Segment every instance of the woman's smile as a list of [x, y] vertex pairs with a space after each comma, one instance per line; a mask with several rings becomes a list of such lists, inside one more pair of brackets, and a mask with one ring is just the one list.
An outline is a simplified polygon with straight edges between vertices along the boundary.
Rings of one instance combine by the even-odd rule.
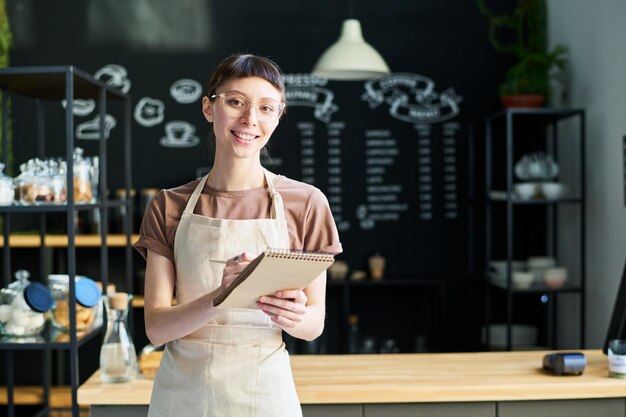
[[257, 139], [261, 136], [250, 133], [233, 130], [229, 131], [231, 132], [237, 141], [237, 142], [245, 144], [249, 144], [256, 139]]

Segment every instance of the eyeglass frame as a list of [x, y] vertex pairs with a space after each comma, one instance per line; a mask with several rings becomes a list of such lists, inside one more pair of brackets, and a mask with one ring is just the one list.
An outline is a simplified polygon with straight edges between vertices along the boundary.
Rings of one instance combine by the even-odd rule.
[[[258, 107], [252, 103], [250, 99], [244, 95], [240, 93], [232, 91], [229, 91], [218, 94], [214, 94], [209, 97], [210, 100], [215, 101], [218, 97], [222, 99], [222, 104], [226, 112], [228, 108], [234, 109], [227, 105], [225, 96], [228, 94], [233, 94], [239, 97], [244, 100], [247, 104], [246, 111], [242, 113], [240, 117], [247, 113], [253, 106], [256, 112], [257, 119], [259, 119], [259, 114], [266, 114], [259, 111]], [[282, 101], [270, 98], [268, 99], [270, 100], [278, 102], [278, 106], [279, 106], [276, 118], [271, 120], [261, 120], [267, 123], [272, 123], [279, 119], [284, 113], [286, 106], [286, 104]]]

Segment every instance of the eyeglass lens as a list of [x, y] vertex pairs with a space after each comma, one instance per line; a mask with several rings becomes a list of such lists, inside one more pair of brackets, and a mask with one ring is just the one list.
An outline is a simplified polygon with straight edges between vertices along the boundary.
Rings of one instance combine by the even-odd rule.
[[231, 116], [240, 117], [248, 113], [251, 106], [255, 108], [257, 117], [260, 121], [269, 122], [275, 121], [280, 115], [284, 106], [281, 102], [271, 99], [264, 99], [255, 105], [252, 105], [249, 99], [242, 95], [234, 93], [223, 93], [218, 95], [218, 96], [222, 98], [224, 108]]

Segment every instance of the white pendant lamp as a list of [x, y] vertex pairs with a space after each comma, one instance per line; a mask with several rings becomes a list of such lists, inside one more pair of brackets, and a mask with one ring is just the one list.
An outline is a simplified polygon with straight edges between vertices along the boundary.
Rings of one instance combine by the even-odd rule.
[[315, 65], [312, 73], [329, 79], [340, 80], [363, 80], [378, 77], [389, 74], [390, 70], [385, 61], [377, 51], [363, 39], [360, 22], [355, 19], [348, 19], [343, 22], [340, 38], [324, 52]]

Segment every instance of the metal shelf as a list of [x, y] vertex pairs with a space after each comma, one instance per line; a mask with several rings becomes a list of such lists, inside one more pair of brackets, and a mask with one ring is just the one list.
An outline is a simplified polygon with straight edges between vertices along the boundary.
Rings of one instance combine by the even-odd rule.
[[[79, 383], [78, 364], [78, 349], [89, 341], [102, 334], [103, 328], [99, 327], [83, 334], [76, 334], [76, 299], [74, 278], [76, 274], [76, 249], [78, 245], [100, 247], [100, 278], [105, 289], [108, 279], [108, 248], [110, 243], [106, 232], [108, 224], [108, 208], [125, 207], [126, 216], [124, 226], [125, 232], [121, 240], [126, 249], [125, 259], [127, 288], [132, 293], [132, 256], [130, 224], [132, 209], [130, 201], [103, 200], [87, 204], [74, 203], [73, 173], [74, 131], [73, 99], [96, 99], [99, 119], [105, 120], [108, 99], [123, 101], [121, 108], [123, 121], [120, 125], [123, 150], [121, 157], [125, 188], [129, 193], [131, 186], [131, 109], [130, 96], [123, 93], [73, 66], [44, 66], [39, 67], [12, 67], [0, 69], [1, 105], [3, 163], [7, 163], [7, 136], [9, 97], [14, 94], [32, 98], [35, 105], [34, 115], [37, 127], [36, 156], [42, 157], [45, 151], [46, 135], [44, 109], [41, 100], [66, 100], [64, 141], [65, 152], [63, 156], [67, 162], [67, 203], [60, 205], [49, 204], [28, 206], [14, 205], [0, 207], [0, 217], [3, 221], [2, 242], [10, 242], [2, 248], [4, 286], [8, 285], [11, 274], [11, 248], [16, 247], [39, 247], [40, 281], [45, 281], [45, 276], [53, 271], [45, 271], [45, 248], [50, 247], [67, 247], [67, 274], [69, 278], [69, 301], [70, 328], [68, 333], [63, 333], [53, 328], [49, 323], [39, 339], [0, 339], [0, 350], [5, 352], [8, 417], [15, 417], [15, 405], [13, 401], [14, 381], [13, 352], [21, 350], [42, 351], [45, 362], [41, 368], [44, 392], [49, 392], [51, 376], [50, 351], [57, 350], [69, 352], [69, 372], [71, 400], [71, 414], [75, 417], [79, 416], [77, 393]], [[99, 210], [103, 232], [98, 236], [76, 236], [74, 220], [78, 211]], [[39, 215], [39, 236], [17, 236], [11, 234], [11, 216], [34, 215]], [[98, 142], [98, 155], [100, 159], [100, 177], [98, 183], [98, 195], [105, 196], [107, 191], [107, 147], [104, 124], [101, 124]], [[67, 235], [53, 236], [46, 233], [46, 213], [65, 213], [67, 217]], [[45, 394], [44, 408], [35, 415], [47, 415], [52, 409]]]
[[[547, 228], [531, 241], [545, 245], [546, 255], [557, 257], [559, 245], [558, 232], [558, 207], [562, 205], [575, 205], [579, 221], [580, 253], [576, 267], [580, 275], [578, 284], [567, 283], [561, 288], [550, 288], [542, 284], [536, 284], [528, 288], [516, 288], [511, 285], [511, 275], [507, 281], [494, 282], [481, 273], [477, 279], [485, 285], [486, 293], [485, 312], [487, 324], [491, 322], [491, 291], [504, 292], [505, 322], [507, 326], [507, 347], [511, 350], [511, 329], [513, 317], [513, 294], [546, 294], [548, 306], [547, 319], [549, 331], [549, 344], [557, 349], [557, 300], [559, 295], [566, 293], [577, 294], [580, 299], [580, 347], [584, 349], [585, 331], [585, 252], [585, 113], [584, 109], [560, 108], [513, 108], [500, 111], [485, 119], [485, 266], [489, 265], [492, 258], [494, 228], [492, 224], [494, 211], [501, 215], [497, 228], [505, 231], [504, 241], [498, 243], [504, 251], [504, 259], [511, 263], [515, 257], [513, 247], [519, 241], [514, 238], [514, 212], [516, 220], [524, 219], [527, 214], [544, 213]], [[574, 193], [558, 199], [522, 199], [514, 194], [514, 153], [522, 151], [525, 143], [535, 141], [534, 146], [557, 157], [559, 145], [558, 124], [568, 119], [577, 124], [578, 134], [572, 137], [572, 142], [577, 135], [577, 142], [567, 144], [565, 151], [573, 150], [579, 168], [568, 179], [574, 183], [579, 183], [579, 189]], [[521, 206], [539, 207], [530, 211], [514, 209]], [[493, 185], [494, 178], [500, 179], [500, 184]], [[528, 132], [534, 132], [539, 134], [528, 137]], [[524, 136], [516, 137], [523, 132]], [[497, 176], [493, 171], [497, 169]]]
[[[535, 283], [528, 287], [517, 287], [513, 284], [510, 288], [511, 292], [515, 293], [528, 294], [535, 293], [539, 294], [548, 293], [577, 293], [583, 290], [580, 286], [568, 283], [565, 284], [561, 287], [557, 288], [549, 287], [541, 283]], [[483, 278], [483, 282], [491, 287], [505, 291], [509, 291], [509, 286], [506, 282], [496, 281], [491, 278]]]
[[66, 204], [49, 204], [27, 205], [14, 204], [5, 206], [0, 206], [0, 213], [38, 213], [61, 212], [66, 212], [69, 207], [77, 211], [84, 211], [105, 208], [114, 208], [124, 206], [128, 203], [124, 201], [116, 200], [109, 200], [104, 202], [77, 204], [70, 205]]
[[582, 109], [572, 108], [549, 108], [514, 108], [504, 109], [486, 118], [487, 122], [505, 122], [507, 117], [516, 117], [522, 123], [541, 124], [545, 125], [552, 124], [564, 119], [581, 114]]
[[[55, 328], [48, 322], [45, 329], [40, 335], [32, 337], [17, 337], [13, 338], [5, 337], [0, 337], [0, 350], [41, 350], [50, 349], [69, 350], [71, 346], [69, 333]], [[101, 334], [104, 330], [103, 326], [100, 326], [83, 333], [77, 333], [77, 347], [80, 347], [95, 337]]]
[[491, 191], [489, 194], [489, 200], [493, 202], [503, 203], [510, 202], [517, 205], [538, 205], [561, 204], [579, 204], [583, 202], [582, 198], [578, 197], [567, 197], [555, 199], [536, 198], [524, 199], [512, 194], [507, 195], [507, 191]]
[[102, 89], [106, 90], [106, 99], [126, 100], [130, 97], [114, 88], [109, 87], [104, 83], [95, 79], [89, 74], [73, 66], [48, 66], [44, 67], [9, 67], [0, 69], [0, 89], [14, 92], [29, 97], [56, 100], [66, 99], [66, 80], [68, 73], [73, 81], [74, 98], [87, 99], [87, 98], [98, 99]]

